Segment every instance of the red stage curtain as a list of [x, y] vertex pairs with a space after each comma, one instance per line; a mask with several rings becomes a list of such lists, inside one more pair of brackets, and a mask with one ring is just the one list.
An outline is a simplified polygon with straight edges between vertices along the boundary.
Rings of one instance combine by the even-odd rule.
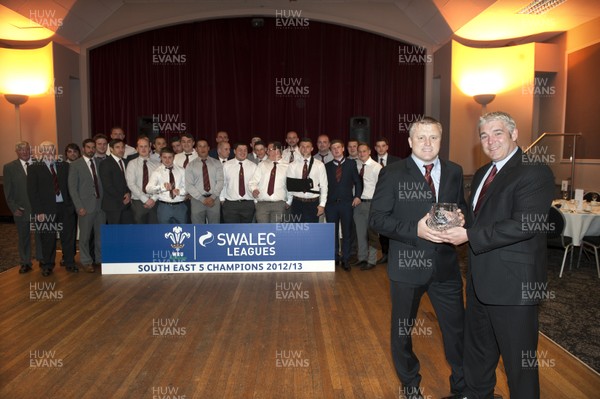
[[405, 157], [409, 152], [404, 121], [413, 120], [424, 113], [424, 57], [407, 57], [407, 54], [423, 54], [418, 47], [366, 32], [311, 20], [306, 27], [284, 28], [277, 26], [276, 18], [264, 18], [264, 27], [258, 28], [251, 27], [251, 18], [233, 18], [184, 24], [145, 32], [106, 44], [90, 51], [90, 80], [92, 133], [107, 133], [112, 125], [124, 126], [129, 144], [134, 145], [138, 130], [138, 117], [153, 117], [166, 136], [182, 131], [190, 132], [197, 138], [206, 138], [212, 147], [217, 130], [228, 130], [232, 142], [239, 140], [246, 142], [255, 135], [284, 142], [286, 131], [293, 130], [316, 141], [317, 135], [323, 133], [345, 140], [349, 138], [349, 119], [353, 116], [367, 116], [371, 118], [371, 140], [373, 145], [376, 136], [386, 136], [390, 141], [390, 153]]

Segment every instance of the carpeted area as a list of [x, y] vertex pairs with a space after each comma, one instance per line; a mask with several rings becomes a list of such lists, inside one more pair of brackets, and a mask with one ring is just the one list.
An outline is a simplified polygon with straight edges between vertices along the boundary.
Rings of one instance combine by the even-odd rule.
[[[573, 271], [566, 270], [562, 278], [558, 278], [563, 252], [559, 249], [549, 249], [548, 280], [549, 299], [544, 301], [540, 307], [540, 330], [546, 335], [595, 370], [600, 373], [600, 325], [597, 318], [600, 313], [600, 298], [598, 294], [600, 286], [600, 280], [597, 276], [594, 259], [583, 256], [579, 270], [575, 266], [578, 256], [574, 257]], [[0, 223], [0, 273], [19, 264], [16, 240], [17, 234], [15, 225], [11, 223]], [[464, 273], [466, 269], [466, 245], [459, 248], [461, 267]], [[34, 271], [38, 268], [35, 262]]]

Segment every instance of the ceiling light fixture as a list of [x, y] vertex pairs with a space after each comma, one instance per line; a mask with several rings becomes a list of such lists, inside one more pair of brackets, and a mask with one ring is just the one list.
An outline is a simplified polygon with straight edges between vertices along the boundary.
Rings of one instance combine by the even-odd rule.
[[537, 15], [541, 15], [546, 13], [565, 2], [567, 0], [534, 0], [516, 13], [518, 14]]

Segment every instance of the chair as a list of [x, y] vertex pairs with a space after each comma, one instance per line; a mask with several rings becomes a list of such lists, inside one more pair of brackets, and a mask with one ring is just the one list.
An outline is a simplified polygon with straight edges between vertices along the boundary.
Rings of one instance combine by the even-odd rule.
[[584, 194], [583, 199], [584, 201], [591, 202], [593, 199], [594, 195], [596, 196], [597, 200], [600, 198], [600, 194], [599, 193], [594, 191], [591, 191]]
[[[600, 236], [587, 236], [582, 239], [582, 244], [580, 247], [579, 256], [577, 264], [577, 267], [579, 267], [582, 252], [589, 251], [594, 251], [595, 258], [597, 269], [598, 276], [600, 279], [600, 265], [598, 253], [598, 249], [600, 249]], [[590, 247], [589, 249], [586, 247]], [[586, 255], [587, 257], [587, 252]]]
[[572, 243], [570, 237], [565, 237], [563, 234], [566, 222], [564, 216], [558, 208], [554, 206], [552, 206], [549, 211], [549, 218], [548, 218], [550, 225], [554, 228], [547, 234], [548, 246], [554, 248], [564, 248], [564, 254], [560, 271], [559, 278], [563, 277], [562, 276], [567, 256], [569, 252], [571, 253], [570, 262], [570, 268], [572, 264], [574, 248]]

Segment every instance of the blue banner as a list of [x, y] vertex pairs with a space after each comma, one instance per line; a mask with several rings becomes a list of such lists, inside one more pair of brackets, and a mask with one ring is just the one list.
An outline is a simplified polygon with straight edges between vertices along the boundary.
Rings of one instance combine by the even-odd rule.
[[196, 273], [227, 272], [334, 272], [334, 224], [326, 223], [276, 223], [264, 224], [167, 225], [163, 224], [135, 225], [102, 225], [102, 274]]

